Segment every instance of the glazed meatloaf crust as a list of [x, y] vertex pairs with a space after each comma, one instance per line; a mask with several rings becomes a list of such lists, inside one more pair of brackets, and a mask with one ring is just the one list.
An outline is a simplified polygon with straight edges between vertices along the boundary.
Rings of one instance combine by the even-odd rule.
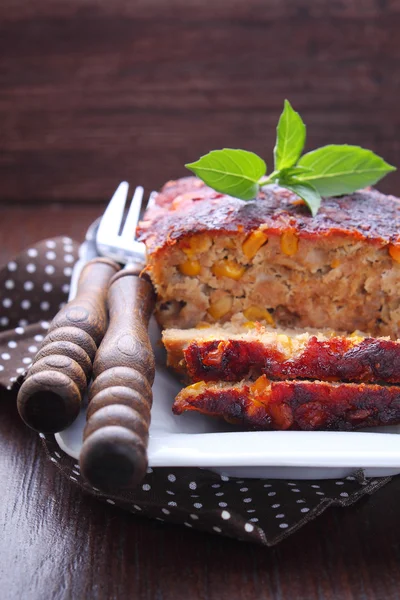
[[330, 383], [318, 381], [284, 381], [270, 382], [264, 374], [254, 382], [246, 381], [232, 384], [223, 382], [213, 383], [198, 382], [182, 390], [176, 398], [173, 408], [174, 414], [180, 414], [185, 411], [196, 411], [212, 416], [224, 417], [228, 422], [240, 425], [245, 429], [268, 430], [351, 430], [372, 426], [396, 424], [400, 422], [400, 387], [349, 383]]
[[371, 338], [356, 334], [348, 336], [329, 331], [319, 332], [302, 332], [294, 330], [278, 331], [257, 324], [248, 328], [247, 324], [241, 325], [229, 324], [198, 329], [168, 329], [163, 332], [162, 340], [167, 351], [167, 364], [177, 371], [188, 376], [190, 381], [239, 381], [243, 379], [255, 379], [264, 373], [269, 378], [277, 380], [296, 379], [313, 379], [327, 381], [369, 382], [400, 383], [400, 343], [386, 338]]
[[242, 313], [251, 321], [263, 321], [285, 327], [316, 328], [333, 327], [339, 331], [361, 330], [375, 336], [399, 337], [400, 323], [400, 245], [399, 232], [400, 200], [372, 190], [361, 191], [349, 196], [324, 199], [317, 216], [313, 217], [295, 194], [274, 185], [262, 188], [256, 200], [247, 202], [215, 192], [196, 178], [190, 177], [166, 184], [156, 199], [155, 205], [146, 213], [138, 231], [140, 239], [146, 243], [148, 256], [148, 270], [158, 295], [156, 315], [161, 327], [193, 327], [200, 321], [211, 323], [229, 321], [235, 314]]

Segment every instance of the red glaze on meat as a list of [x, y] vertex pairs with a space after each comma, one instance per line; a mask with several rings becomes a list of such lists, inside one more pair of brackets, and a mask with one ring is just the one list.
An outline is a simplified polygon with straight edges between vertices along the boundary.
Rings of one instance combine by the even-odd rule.
[[314, 335], [308, 342], [304, 350], [287, 360], [282, 353], [255, 341], [229, 340], [215, 340], [191, 343], [184, 351], [185, 363], [191, 381], [239, 381], [245, 378], [253, 378], [263, 374], [272, 379], [313, 379], [327, 381], [339, 381], [400, 383], [400, 344], [388, 340], [373, 338], [366, 338], [356, 345], [351, 337], [335, 337], [320, 342]]
[[195, 177], [188, 177], [166, 184], [157, 196], [154, 207], [146, 212], [145, 218], [139, 225], [138, 232], [140, 240], [146, 242], [148, 253], [152, 254], [188, 235], [202, 232], [225, 233], [241, 231], [250, 232], [262, 225], [265, 233], [279, 234], [290, 229], [295, 231], [300, 238], [313, 239], [341, 235], [349, 236], [356, 240], [363, 240], [380, 245], [397, 242], [399, 234], [398, 227], [400, 216], [400, 202], [398, 198], [384, 195], [375, 190], [363, 190], [348, 196], [324, 199], [318, 214], [314, 217], [292, 192], [274, 185], [265, 187], [260, 191], [256, 200], [247, 202], [224, 194], [217, 193]]
[[173, 412], [178, 415], [185, 411], [196, 411], [212, 416], [222, 417], [228, 421], [238, 424], [244, 429], [259, 430], [340, 430], [346, 431], [375, 426], [400, 424], [400, 387], [362, 384], [295, 381], [269, 382], [265, 377], [254, 382], [242, 382], [236, 385], [222, 384], [196, 384], [184, 389], [178, 395], [173, 406]]

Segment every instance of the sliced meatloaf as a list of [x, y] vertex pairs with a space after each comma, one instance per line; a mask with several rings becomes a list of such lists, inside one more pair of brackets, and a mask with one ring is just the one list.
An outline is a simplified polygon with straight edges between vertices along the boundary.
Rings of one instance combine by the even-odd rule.
[[163, 342], [168, 354], [168, 365], [187, 376], [192, 381], [239, 381], [243, 379], [254, 379], [264, 374], [269, 378], [278, 380], [295, 379], [313, 379], [325, 381], [373, 382], [400, 383], [400, 342], [384, 338], [371, 338], [358, 333], [348, 336], [326, 330], [321, 332], [315, 331], [302, 332], [298, 330], [276, 330], [257, 323], [248, 322], [242, 325], [232, 323], [197, 329], [168, 329], [163, 332]]
[[237, 424], [246, 429], [266, 430], [351, 430], [373, 426], [396, 424], [400, 422], [400, 386], [382, 386], [370, 384], [340, 383], [332, 383], [317, 381], [282, 381], [270, 382], [264, 374], [254, 382], [248, 380], [232, 384], [223, 382], [213, 383], [199, 382], [183, 389], [178, 395], [173, 406], [173, 412], [178, 415], [185, 411], [196, 411], [213, 416], [224, 417], [228, 422]]
[[373, 190], [364, 190], [348, 196], [324, 199], [317, 216], [313, 218], [297, 195], [276, 186], [267, 186], [260, 191], [256, 200], [247, 202], [215, 192], [196, 178], [190, 177], [166, 184], [145, 216], [138, 229], [140, 239], [146, 243], [148, 256], [148, 271], [157, 292], [156, 316], [162, 327], [192, 328], [200, 321], [211, 323], [229, 321], [235, 314], [242, 313], [251, 321], [263, 319], [284, 327], [319, 328], [330, 326], [339, 331], [361, 330], [375, 336], [389, 336], [396, 340], [400, 335], [400, 200]]

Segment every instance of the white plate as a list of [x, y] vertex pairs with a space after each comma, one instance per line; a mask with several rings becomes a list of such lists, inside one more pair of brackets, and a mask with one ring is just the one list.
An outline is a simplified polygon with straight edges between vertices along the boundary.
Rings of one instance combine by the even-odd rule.
[[[171, 411], [173, 400], [181, 386], [175, 377], [166, 369], [164, 352], [158, 343], [159, 333], [156, 324], [152, 321], [150, 332], [156, 356], [157, 371], [153, 389], [154, 399], [148, 451], [149, 466], [154, 467], [198, 467], [209, 468], [228, 475], [244, 478], [248, 477], [286, 479], [316, 479], [343, 478], [361, 467], [369, 477], [393, 475], [400, 473], [400, 426], [373, 429], [366, 432], [312, 432], [290, 431], [264, 432], [239, 432], [224, 422], [196, 413], [187, 413], [181, 416], [174, 416]], [[61, 449], [78, 460], [86, 414], [82, 411], [81, 415], [71, 427], [55, 436]]]

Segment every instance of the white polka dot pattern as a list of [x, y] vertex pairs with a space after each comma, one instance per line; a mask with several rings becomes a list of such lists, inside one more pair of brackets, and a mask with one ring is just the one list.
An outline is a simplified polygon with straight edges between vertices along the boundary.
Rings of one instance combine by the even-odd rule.
[[[302, 525], [322, 512], [320, 493], [323, 487], [330, 504], [344, 505], [352, 502], [351, 496], [369, 493], [381, 486], [387, 480], [373, 480], [368, 482], [362, 479], [361, 475], [340, 480], [326, 480], [319, 485], [309, 481], [299, 481], [295, 483], [276, 480], [267, 484], [260, 480], [248, 480], [247, 491], [252, 493], [255, 508], [245, 511], [252, 514], [247, 517], [243, 513], [241, 501], [244, 493], [237, 484], [237, 480], [230, 477], [223, 483], [217, 483], [219, 476], [204, 469], [192, 469], [184, 468], [171, 470], [164, 468], [151, 469], [140, 489], [134, 492], [135, 502], [129, 493], [127, 497], [111, 497], [102, 495], [82, 481], [78, 465], [73, 460], [62, 453], [56, 444], [53, 436], [41, 434], [51, 461], [61, 468], [71, 481], [98, 495], [110, 505], [118, 505], [134, 513], [140, 512], [160, 521], [170, 521], [214, 533], [245, 539], [250, 539], [262, 544], [272, 545]], [[229, 510], [226, 505], [218, 509], [215, 504], [215, 489], [222, 489], [229, 500]], [[200, 499], [192, 505], [190, 500], [194, 482]], [[167, 493], [171, 491], [166, 487], [174, 484], [176, 501], [169, 501]], [[267, 500], [271, 489], [280, 501], [270, 505]], [[295, 486], [303, 497], [295, 499], [289, 490]], [[324, 497], [324, 506], [328, 506]], [[348, 491], [342, 491], [345, 486]]]
[[[38, 244], [21, 253], [16, 259], [9, 262], [0, 272], [0, 380], [6, 387], [17, 382], [20, 377], [24, 375], [38, 349], [38, 344], [42, 341], [51, 319], [59, 309], [60, 304], [67, 300], [72, 267], [78, 256], [78, 245], [69, 240], [66, 245], [61, 237]], [[68, 246], [68, 255], [73, 257], [68, 273], [66, 272], [64, 258], [67, 251], [66, 246]]]

